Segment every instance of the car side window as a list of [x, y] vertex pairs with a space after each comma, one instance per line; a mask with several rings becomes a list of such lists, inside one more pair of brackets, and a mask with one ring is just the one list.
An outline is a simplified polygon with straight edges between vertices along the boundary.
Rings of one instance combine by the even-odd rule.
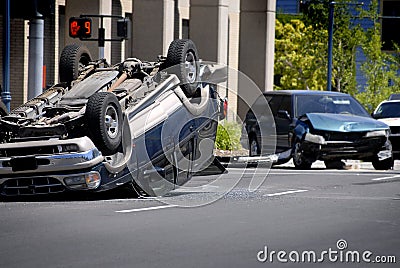
[[280, 108], [281, 103], [283, 98], [283, 96], [272, 96], [268, 103], [269, 103], [271, 111], [274, 116], [277, 116], [278, 112], [278, 111]]
[[292, 115], [292, 109], [291, 100], [291, 96], [283, 96], [279, 109], [280, 110], [282, 110], [287, 111], [289, 115]]

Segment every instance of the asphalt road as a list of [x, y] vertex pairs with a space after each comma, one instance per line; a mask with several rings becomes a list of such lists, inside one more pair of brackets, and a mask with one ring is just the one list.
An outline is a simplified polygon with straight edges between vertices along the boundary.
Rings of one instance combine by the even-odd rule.
[[[153, 199], [136, 199], [125, 196], [100, 196], [94, 199], [76, 198], [61, 200], [42, 200], [0, 203], [0, 253], [1, 267], [310, 267], [399, 267], [400, 259], [400, 171], [385, 172], [369, 170], [330, 170], [315, 168], [309, 171], [298, 171], [289, 167], [269, 169], [264, 168], [254, 169], [230, 168], [228, 173], [220, 177], [212, 176], [194, 177], [187, 188], [174, 190], [169, 196]], [[395, 257], [397, 264], [377, 264], [376, 260], [393, 262]], [[355, 262], [357, 255], [361, 262]]]

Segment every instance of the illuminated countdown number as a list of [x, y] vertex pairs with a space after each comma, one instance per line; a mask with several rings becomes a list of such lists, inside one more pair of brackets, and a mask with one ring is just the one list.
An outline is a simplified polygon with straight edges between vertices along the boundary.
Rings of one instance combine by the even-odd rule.
[[72, 17], [69, 20], [69, 36], [75, 38], [90, 38], [91, 36], [91, 29], [92, 21], [90, 18]]

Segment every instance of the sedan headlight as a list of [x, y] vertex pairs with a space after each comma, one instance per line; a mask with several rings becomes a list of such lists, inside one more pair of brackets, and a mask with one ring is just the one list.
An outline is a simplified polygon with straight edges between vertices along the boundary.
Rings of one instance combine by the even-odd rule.
[[389, 131], [387, 130], [377, 130], [379, 131], [375, 131], [367, 132], [365, 136], [366, 137], [376, 137], [383, 136], [388, 137], [389, 135]]

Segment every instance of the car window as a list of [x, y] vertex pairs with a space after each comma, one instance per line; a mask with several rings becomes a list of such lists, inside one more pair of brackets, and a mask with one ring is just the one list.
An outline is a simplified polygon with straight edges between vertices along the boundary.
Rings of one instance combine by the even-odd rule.
[[292, 114], [291, 101], [291, 96], [283, 96], [280, 106], [278, 110], [284, 110], [288, 112], [290, 116]]
[[385, 103], [382, 103], [376, 110], [374, 114], [374, 118], [387, 118], [400, 117], [400, 102], [389, 102]]
[[328, 95], [300, 95], [296, 96], [295, 100], [295, 104], [296, 110], [295, 114], [297, 117], [307, 113], [327, 113], [348, 114], [359, 115], [357, 116], [371, 117], [368, 113], [360, 103], [352, 97], [348, 95], [335, 96], [326, 94]]
[[274, 96], [270, 98], [270, 100], [268, 100], [269, 98], [267, 96], [267, 99], [268, 103], [269, 103], [272, 114], [275, 116], [277, 115], [280, 105], [282, 101], [283, 96]]
[[389, 100], [400, 100], [400, 93], [394, 93], [390, 95]]

